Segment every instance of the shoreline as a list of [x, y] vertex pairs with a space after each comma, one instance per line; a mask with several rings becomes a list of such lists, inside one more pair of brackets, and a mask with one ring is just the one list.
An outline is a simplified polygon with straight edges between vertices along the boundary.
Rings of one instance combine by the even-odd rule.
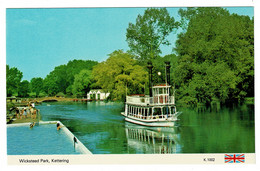
[[[96, 100], [83, 98], [79, 98], [65, 97], [58, 97], [52, 96], [54, 97], [48, 97], [32, 98], [22, 98], [21, 103], [25, 104], [26, 103], [28, 104], [30, 102], [34, 102], [35, 104], [39, 104], [43, 102], [56, 102], [54, 101], [63, 102], [79, 102], [96, 101], [106, 101], [104, 100]], [[17, 104], [19, 104], [18, 102]]]

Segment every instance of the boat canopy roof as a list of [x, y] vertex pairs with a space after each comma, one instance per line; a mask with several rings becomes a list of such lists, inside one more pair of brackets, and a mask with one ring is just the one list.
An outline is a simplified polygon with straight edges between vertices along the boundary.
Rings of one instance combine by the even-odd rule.
[[167, 88], [171, 87], [169, 84], [163, 83], [162, 84], [158, 84], [153, 86], [152, 88]]
[[143, 97], [145, 97], [145, 94], [134, 94], [130, 95], [127, 96], [130, 96]]

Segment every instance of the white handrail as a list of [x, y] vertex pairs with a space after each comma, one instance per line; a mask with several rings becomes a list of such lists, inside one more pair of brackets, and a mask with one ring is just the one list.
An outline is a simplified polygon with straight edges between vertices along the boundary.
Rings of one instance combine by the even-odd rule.
[[174, 96], [162, 95], [158, 96], [150, 97], [144, 97], [128, 96], [126, 98], [126, 102], [130, 104], [147, 105], [147, 104], [152, 105], [170, 104], [174, 104]]

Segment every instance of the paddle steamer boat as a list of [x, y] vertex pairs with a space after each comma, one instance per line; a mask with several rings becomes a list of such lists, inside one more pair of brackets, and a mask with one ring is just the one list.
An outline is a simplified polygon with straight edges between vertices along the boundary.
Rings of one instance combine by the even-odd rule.
[[120, 113], [125, 117], [126, 121], [137, 124], [146, 126], [165, 127], [169, 127], [173, 126], [178, 119], [177, 118], [182, 112], [177, 112], [175, 102], [173, 90], [172, 86], [169, 84], [170, 80], [170, 62], [165, 62], [166, 79], [166, 83], [154, 85], [152, 85], [152, 69], [153, 67], [151, 63], [148, 63], [149, 75], [149, 95], [130, 95], [126, 97], [125, 111]]

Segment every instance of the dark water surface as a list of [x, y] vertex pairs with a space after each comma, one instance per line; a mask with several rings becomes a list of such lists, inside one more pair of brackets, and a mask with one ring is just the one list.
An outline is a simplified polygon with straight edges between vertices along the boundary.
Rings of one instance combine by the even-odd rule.
[[138, 154], [167, 153], [255, 153], [254, 105], [234, 105], [230, 107], [215, 107], [214, 109], [205, 107], [197, 108], [178, 108], [178, 110], [184, 112], [180, 116], [176, 126], [172, 128], [152, 128], [139, 126], [125, 122], [123, 116], [119, 113], [125, 109], [123, 103], [103, 102], [91, 102], [87, 103], [75, 102], [54, 102], [50, 103], [45, 103], [36, 107], [41, 110], [42, 121], [59, 120], [68, 127], [69, 130], [78, 137], [81, 142], [94, 154]]

